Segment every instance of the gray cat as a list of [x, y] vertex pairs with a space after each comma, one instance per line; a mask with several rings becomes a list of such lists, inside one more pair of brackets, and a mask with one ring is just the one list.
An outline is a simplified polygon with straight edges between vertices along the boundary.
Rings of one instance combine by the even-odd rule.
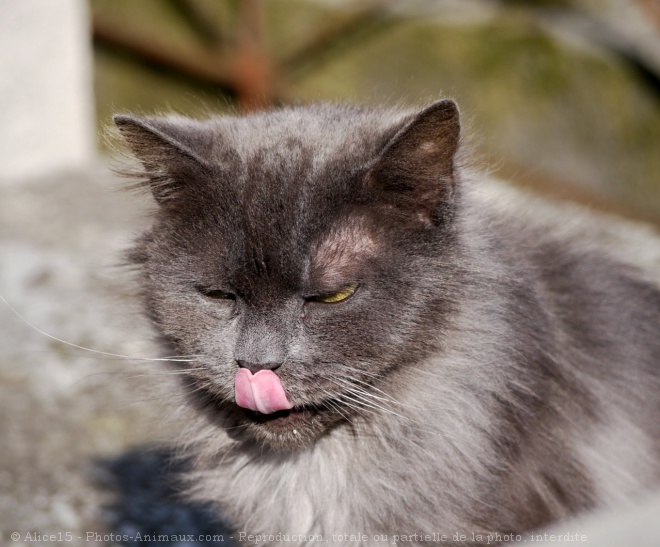
[[648, 263], [660, 262], [660, 240], [637, 228], [565, 213], [497, 188], [461, 165], [459, 113], [454, 102], [445, 99], [416, 112], [328, 105], [289, 108], [246, 116], [195, 121], [180, 117], [144, 118], [117, 116], [115, 120], [159, 206], [152, 227], [137, 242], [130, 259], [140, 266], [146, 308], [170, 350], [196, 357], [184, 379], [189, 392], [190, 424], [184, 440], [196, 454], [192, 493], [212, 502], [235, 523], [241, 541], [304, 546], [320, 539], [355, 546], [388, 543], [470, 545], [499, 541], [591, 509], [627, 501], [660, 484], [660, 287]]

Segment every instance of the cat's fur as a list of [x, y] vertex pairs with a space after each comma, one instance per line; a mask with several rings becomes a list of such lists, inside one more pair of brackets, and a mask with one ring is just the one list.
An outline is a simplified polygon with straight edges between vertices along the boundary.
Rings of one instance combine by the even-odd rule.
[[[245, 533], [264, 534], [356, 534], [446, 533], [451, 544], [469, 544], [472, 532], [523, 532], [589, 509], [629, 500], [660, 483], [660, 289], [650, 267], [626, 252], [626, 238], [642, 237], [644, 250], [659, 248], [660, 240], [626, 225], [621, 237], [597, 220], [568, 221], [568, 215], [501, 192], [459, 167], [459, 118], [455, 103], [445, 99], [417, 112], [324, 105], [290, 108], [247, 116], [194, 121], [179, 117], [143, 118], [120, 116], [115, 120], [132, 153], [143, 163], [146, 182], [160, 206], [151, 229], [139, 241], [131, 256], [141, 267], [146, 308], [173, 351], [197, 357], [187, 378], [192, 412], [186, 440], [197, 456], [193, 493], [212, 501]], [[233, 397], [237, 360], [281, 364], [276, 371], [292, 404], [305, 410], [274, 419], [238, 407]], [[358, 283], [356, 294], [337, 304], [317, 302], [315, 295], [332, 293]], [[469, 535], [466, 541], [452, 540], [454, 532]], [[345, 544], [373, 542], [341, 538]]]

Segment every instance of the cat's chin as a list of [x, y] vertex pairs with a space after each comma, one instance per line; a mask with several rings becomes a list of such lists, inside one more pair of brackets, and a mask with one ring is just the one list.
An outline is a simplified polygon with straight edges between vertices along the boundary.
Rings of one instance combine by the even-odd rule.
[[334, 413], [324, 409], [312, 406], [303, 406], [267, 414], [263, 414], [252, 410], [240, 409], [242, 414], [241, 421], [247, 425], [245, 432], [254, 439], [276, 450], [300, 449], [309, 446], [340, 423], [342, 419]]

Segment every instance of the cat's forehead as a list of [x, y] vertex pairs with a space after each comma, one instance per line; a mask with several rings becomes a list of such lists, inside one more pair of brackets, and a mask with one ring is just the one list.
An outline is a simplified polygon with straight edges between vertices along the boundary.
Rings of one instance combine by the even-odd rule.
[[369, 159], [379, 151], [383, 144], [399, 127], [406, 114], [349, 106], [329, 105], [325, 104], [299, 108], [284, 109], [240, 117], [219, 119], [219, 138], [216, 143], [218, 151], [225, 147], [231, 148], [245, 161], [263, 162], [263, 167], [285, 167], [287, 163], [293, 164], [299, 161], [298, 155], [303, 151], [310, 161], [310, 166], [319, 167], [343, 157], [344, 161]]
[[375, 240], [365, 219], [348, 211], [358, 191], [350, 173], [374, 157], [382, 145], [384, 134], [392, 130], [392, 116], [384, 120], [372, 111], [351, 109], [351, 117], [327, 106], [303, 110], [287, 110], [227, 120], [222, 130], [225, 139], [222, 144], [235, 150], [240, 167], [231, 179], [232, 190], [217, 199], [231, 199], [233, 210], [241, 212], [241, 222], [235, 222], [232, 214], [222, 229], [234, 233], [245, 250], [246, 264], [253, 264], [252, 256], [263, 257], [266, 263], [278, 264], [277, 269], [289, 272], [306, 270], [325, 283], [344, 274], [362, 258], [376, 252]]
[[343, 283], [352, 281], [368, 260], [378, 254], [379, 247], [374, 228], [356, 209], [360, 191], [360, 170], [375, 158], [398, 129], [406, 115], [357, 108], [322, 105], [303, 109], [287, 109], [237, 118], [224, 118], [218, 121], [216, 147], [217, 161], [225, 175], [211, 199], [193, 213], [205, 212], [220, 224], [211, 236], [227, 242], [223, 260], [229, 260], [228, 270], [241, 283], [247, 283], [258, 292], [270, 293], [273, 288], [287, 286], [292, 288], [307, 284], [332, 290]]
[[222, 256], [218, 264], [224, 264], [226, 272], [243, 293], [249, 293], [251, 298], [258, 299], [263, 296], [267, 301], [274, 295], [304, 292], [333, 292], [366, 276], [370, 276], [371, 261], [378, 258], [383, 250], [383, 239], [367, 217], [351, 214], [336, 216], [332, 219], [325, 219], [311, 228], [300, 221], [279, 225], [276, 218], [269, 227], [263, 225], [256, 227], [254, 219], [246, 220], [232, 237], [215, 238], [224, 242]]

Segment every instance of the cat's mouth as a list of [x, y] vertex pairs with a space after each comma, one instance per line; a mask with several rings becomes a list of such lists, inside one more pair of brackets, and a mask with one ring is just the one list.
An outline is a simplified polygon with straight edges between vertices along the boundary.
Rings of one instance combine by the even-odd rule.
[[309, 403], [296, 406], [289, 401], [279, 376], [271, 370], [262, 369], [255, 373], [241, 367], [236, 373], [234, 385], [235, 402], [238, 410], [243, 415], [242, 422], [247, 422], [248, 428], [252, 435], [267, 442], [277, 448], [307, 445], [336, 425], [340, 420], [330, 412], [328, 404]]
[[320, 437], [328, 433], [340, 424], [347, 421], [347, 417], [343, 414], [338, 413], [325, 403], [318, 403], [295, 406], [289, 409], [283, 409], [268, 414], [253, 410], [235, 406], [239, 422], [245, 425], [246, 429], [240, 428], [235, 431], [240, 435], [245, 433], [277, 450], [297, 449], [306, 447], [312, 444]]

